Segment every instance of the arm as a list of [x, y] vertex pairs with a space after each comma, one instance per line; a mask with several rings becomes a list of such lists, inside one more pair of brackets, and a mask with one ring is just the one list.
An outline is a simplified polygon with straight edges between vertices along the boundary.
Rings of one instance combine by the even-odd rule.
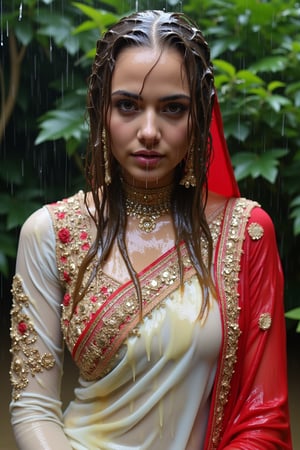
[[10, 407], [12, 424], [18, 448], [22, 450], [31, 450], [72, 449], [63, 432], [60, 392], [62, 373], [63, 347], [60, 326], [60, 306], [62, 298], [62, 292], [56, 268], [55, 251], [55, 239], [49, 214], [45, 207], [32, 215], [26, 222], [22, 228], [19, 243], [16, 267], [16, 273], [13, 284], [13, 307], [11, 312], [12, 326], [11, 330], [12, 344], [12, 354], [11, 377], [13, 388], [13, 396]]
[[[228, 421], [220, 449], [233, 450], [292, 450], [290, 434], [287, 395], [286, 342], [283, 302], [283, 280], [281, 266], [279, 259], [273, 225], [268, 215], [262, 209], [256, 208], [252, 212], [251, 217], [247, 226], [242, 258], [239, 287], [241, 309], [241, 336], [237, 364], [232, 383], [233, 395], [227, 406]], [[258, 224], [264, 235], [254, 240], [253, 227], [251, 233], [251, 224]]]

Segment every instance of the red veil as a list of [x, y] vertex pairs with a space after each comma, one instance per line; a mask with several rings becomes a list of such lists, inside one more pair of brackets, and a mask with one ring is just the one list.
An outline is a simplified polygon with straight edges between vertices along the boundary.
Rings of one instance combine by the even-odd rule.
[[226, 197], [239, 197], [240, 195], [239, 189], [236, 181], [231, 163], [229, 154], [225, 138], [221, 113], [217, 95], [214, 100], [214, 104], [210, 132], [211, 130], [212, 142], [212, 152], [210, 165], [208, 175], [208, 188], [209, 190]]

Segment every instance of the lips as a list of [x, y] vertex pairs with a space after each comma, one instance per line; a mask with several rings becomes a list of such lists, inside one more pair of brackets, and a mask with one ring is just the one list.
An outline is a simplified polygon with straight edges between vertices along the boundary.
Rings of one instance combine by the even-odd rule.
[[155, 151], [151, 150], [141, 150], [134, 152], [132, 155], [135, 160], [138, 164], [140, 166], [148, 168], [152, 168], [156, 166], [161, 160], [163, 157], [161, 154]]

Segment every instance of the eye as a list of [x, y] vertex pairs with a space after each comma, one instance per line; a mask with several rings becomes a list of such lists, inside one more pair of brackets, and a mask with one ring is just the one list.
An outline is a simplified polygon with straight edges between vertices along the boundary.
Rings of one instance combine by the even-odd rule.
[[130, 113], [138, 111], [139, 108], [137, 103], [135, 101], [128, 99], [121, 99], [116, 102], [116, 106], [119, 111], [123, 113]]
[[173, 102], [165, 105], [163, 109], [163, 112], [173, 115], [179, 115], [184, 113], [188, 110], [188, 106], [185, 104], [178, 102]]

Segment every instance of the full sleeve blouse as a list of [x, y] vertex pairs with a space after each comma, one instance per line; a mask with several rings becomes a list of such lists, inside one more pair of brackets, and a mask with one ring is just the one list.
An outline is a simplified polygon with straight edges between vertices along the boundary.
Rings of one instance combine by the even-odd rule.
[[[63, 357], [63, 345], [60, 322], [62, 291], [57, 271], [55, 248], [55, 238], [50, 216], [47, 208], [42, 208], [36, 212], [26, 221], [21, 230], [13, 289], [14, 302], [12, 312], [12, 368], [11, 375], [14, 387], [13, 399], [10, 406], [12, 417], [12, 423], [18, 447], [24, 450], [31, 450], [35, 448], [43, 448], [43, 450], [71, 449], [63, 431], [62, 418], [62, 406], [60, 397]], [[27, 358], [21, 358], [22, 352]]]

